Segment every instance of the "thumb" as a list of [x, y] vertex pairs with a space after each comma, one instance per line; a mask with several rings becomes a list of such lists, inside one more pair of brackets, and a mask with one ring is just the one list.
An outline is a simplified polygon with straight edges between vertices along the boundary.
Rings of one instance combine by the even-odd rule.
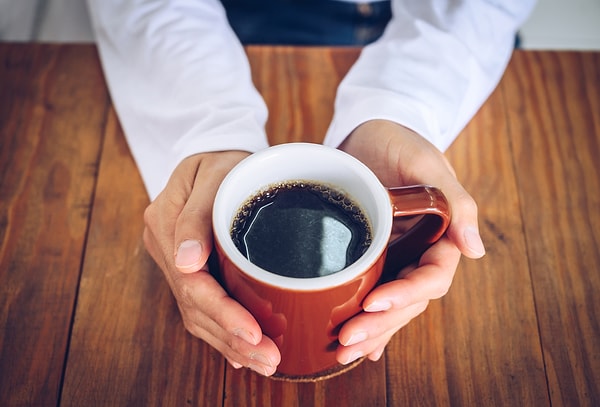
[[175, 255], [175, 265], [178, 270], [183, 273], [192, 273], [200, 270], [206, 262], [208, 257], [205, 252], [204, 247], [199, 240], [191, 239], [185, 239], [177, 247]]
[[201, 159], [192, 164], [188, 170], [188, 175], [193, 174], [193, 183], [189, 192], [189, 196], [183, 208], [176, 221], [174, 237], [175, 253], [175, 264], [178, 270], [183, 273], [192, 273], [206, 268], [205, 266], [213, 247], [212, 218], [212, 208], [217, 191], [224, 177], [235, 164], [245, 157], [248, 153], [231, 151], [233, 152], [210, 153], [201, 155]]
[[[204, 183], [201, 189], [197, 184], [193, 188], [187, 202], [179, 215], [176, 223], [174, 236], [176, 249], [175, 254], [175, 265], [178, 270], [183, 273], [190, 273], [197, 272], [205, 266], [213, 246], [212, 223], [212, 205], [216, 191], [216, 186], [213, 194], [211, 189]], [[205, 182], [211, 182], [206, 179]]]

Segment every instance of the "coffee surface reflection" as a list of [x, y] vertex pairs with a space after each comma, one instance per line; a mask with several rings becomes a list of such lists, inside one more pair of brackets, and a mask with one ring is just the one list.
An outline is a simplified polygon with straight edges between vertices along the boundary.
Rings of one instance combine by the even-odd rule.
[[280, 275], [298, 278], [310, 278], [328, 275], [342, 270], [357, 260], [367, 249], [371, 242], [371, 228], [365, 214], [350, 197], [330, 186], [311, 182], [297, 181], [290, 181], [272, 186], [260, 192], [246, 201], [238, 211], [233, 222], [231, 233], [233, 241], [242, 254], [256, 265], [270, 272]]

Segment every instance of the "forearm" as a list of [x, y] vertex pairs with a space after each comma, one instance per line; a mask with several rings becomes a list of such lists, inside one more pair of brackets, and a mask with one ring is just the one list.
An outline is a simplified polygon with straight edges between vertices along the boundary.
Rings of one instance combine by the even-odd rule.
[[267, 146], [264, 128], [267, 114], [265, 104], [252, 84], [249, 65], [243, 49], [229, 26], [223, 9], [217, 0], [200, 2], [174, 1], [169, 2], [142, 0], [124, 2], [109, 0], [87, 0], [102, 61], [110, 92], [126, 136], [151, 198], [155, 197], [162, 189], [172, 171], [183, 158], [198, 152], [233, 150], [255, 151]]
[[382, 38], [365, 49], [338, 89], [334, 117], [326, 138], [326, 144], [338, 146], [352, 130], [362, 123], [372, 119], [386, 119], [408, 127], [426, 138], [442, 151], [446, 149], [491, 93], [499, 81], [512, 53], [516, 31], [530, 12], [534, 1], [521, 0], [503, 3], [502, 8], [482, 1], [440, 1], [418, 2], [393, 0], [393, 18]]

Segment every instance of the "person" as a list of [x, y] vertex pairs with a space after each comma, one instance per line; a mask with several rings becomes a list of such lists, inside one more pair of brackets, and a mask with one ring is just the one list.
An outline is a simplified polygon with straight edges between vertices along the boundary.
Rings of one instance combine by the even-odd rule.
[[[249, 66], [240, 38], [254, 26], [243, 19], [243, 9], [235, 8], [241, 2], [227, 1], [227, 11], [219, 0], [193, 1], [117, 0], [87, 1], [105, 74], [116, 109], [152, 202], [144, 213], [146, 249], [161, 268], [177, 302], [186, 330], [218, 350], [235, 368], [248, 367], [266, 376], [273, 374], [281, 359], [276, 344], [262, 332], [257, 322], [247, 310], [229, 296], [208, 271], [207, 261], [212, 249], [211, 210], [217, 188], [228, 171], [243, 158], [268, 146], [264, 128], [267, 116], [265, 104], [252, 83]], [[418, 263], [399, 271], [398, 278], [373, 290], [363, 302], [364, 311], [347, 322], [340, 331], [336, 359], [344, 365], [364, 356], [378, 361], [393, 334], [425, 310], [429, 302], [447, 294], [461, 256], [479, 258], [486, 252], [479, 234], [476, 203], [460, 183], [443, 153], [496, 86], [510, 58], [517, 30], [533, 7], [533, 1], [434, 0], [426, 1], [392, 0], [389, 23], [363, 51], [338, 88], [334, 116], [323, 143], [342, 149], [367, 164], [387, 186], [428, 183], [445, 191], [454, 216], [444, 237], [423, 254]], [[304, 10], [342, 0], [305, 1], [281, 0], [294, 7], [301, 3]], [[301, 12], [297, 17], [313, 23], [317, 20]], [[242, 15], [236, 36], [234, 19]], [[346, 2], [345, 7], [366, 7]], [[248, 5], [245, 12], [260, 10]], [[284, 23], [278, 29], [294, 26]], [[266, 30], [261, 23], [253, 27]]]

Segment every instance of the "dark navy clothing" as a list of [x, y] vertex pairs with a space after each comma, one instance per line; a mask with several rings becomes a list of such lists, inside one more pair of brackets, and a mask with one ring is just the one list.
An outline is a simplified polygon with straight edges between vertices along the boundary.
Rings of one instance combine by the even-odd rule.
[[298, 45], [322, 45], [359, 46], [373, 42], [381, 36], [391, 17], [391, 6], [389, 0], [372, 2], [358, 3], [330, 0], [222, 0], [227, 12], [228, 20], [243, 44]]

